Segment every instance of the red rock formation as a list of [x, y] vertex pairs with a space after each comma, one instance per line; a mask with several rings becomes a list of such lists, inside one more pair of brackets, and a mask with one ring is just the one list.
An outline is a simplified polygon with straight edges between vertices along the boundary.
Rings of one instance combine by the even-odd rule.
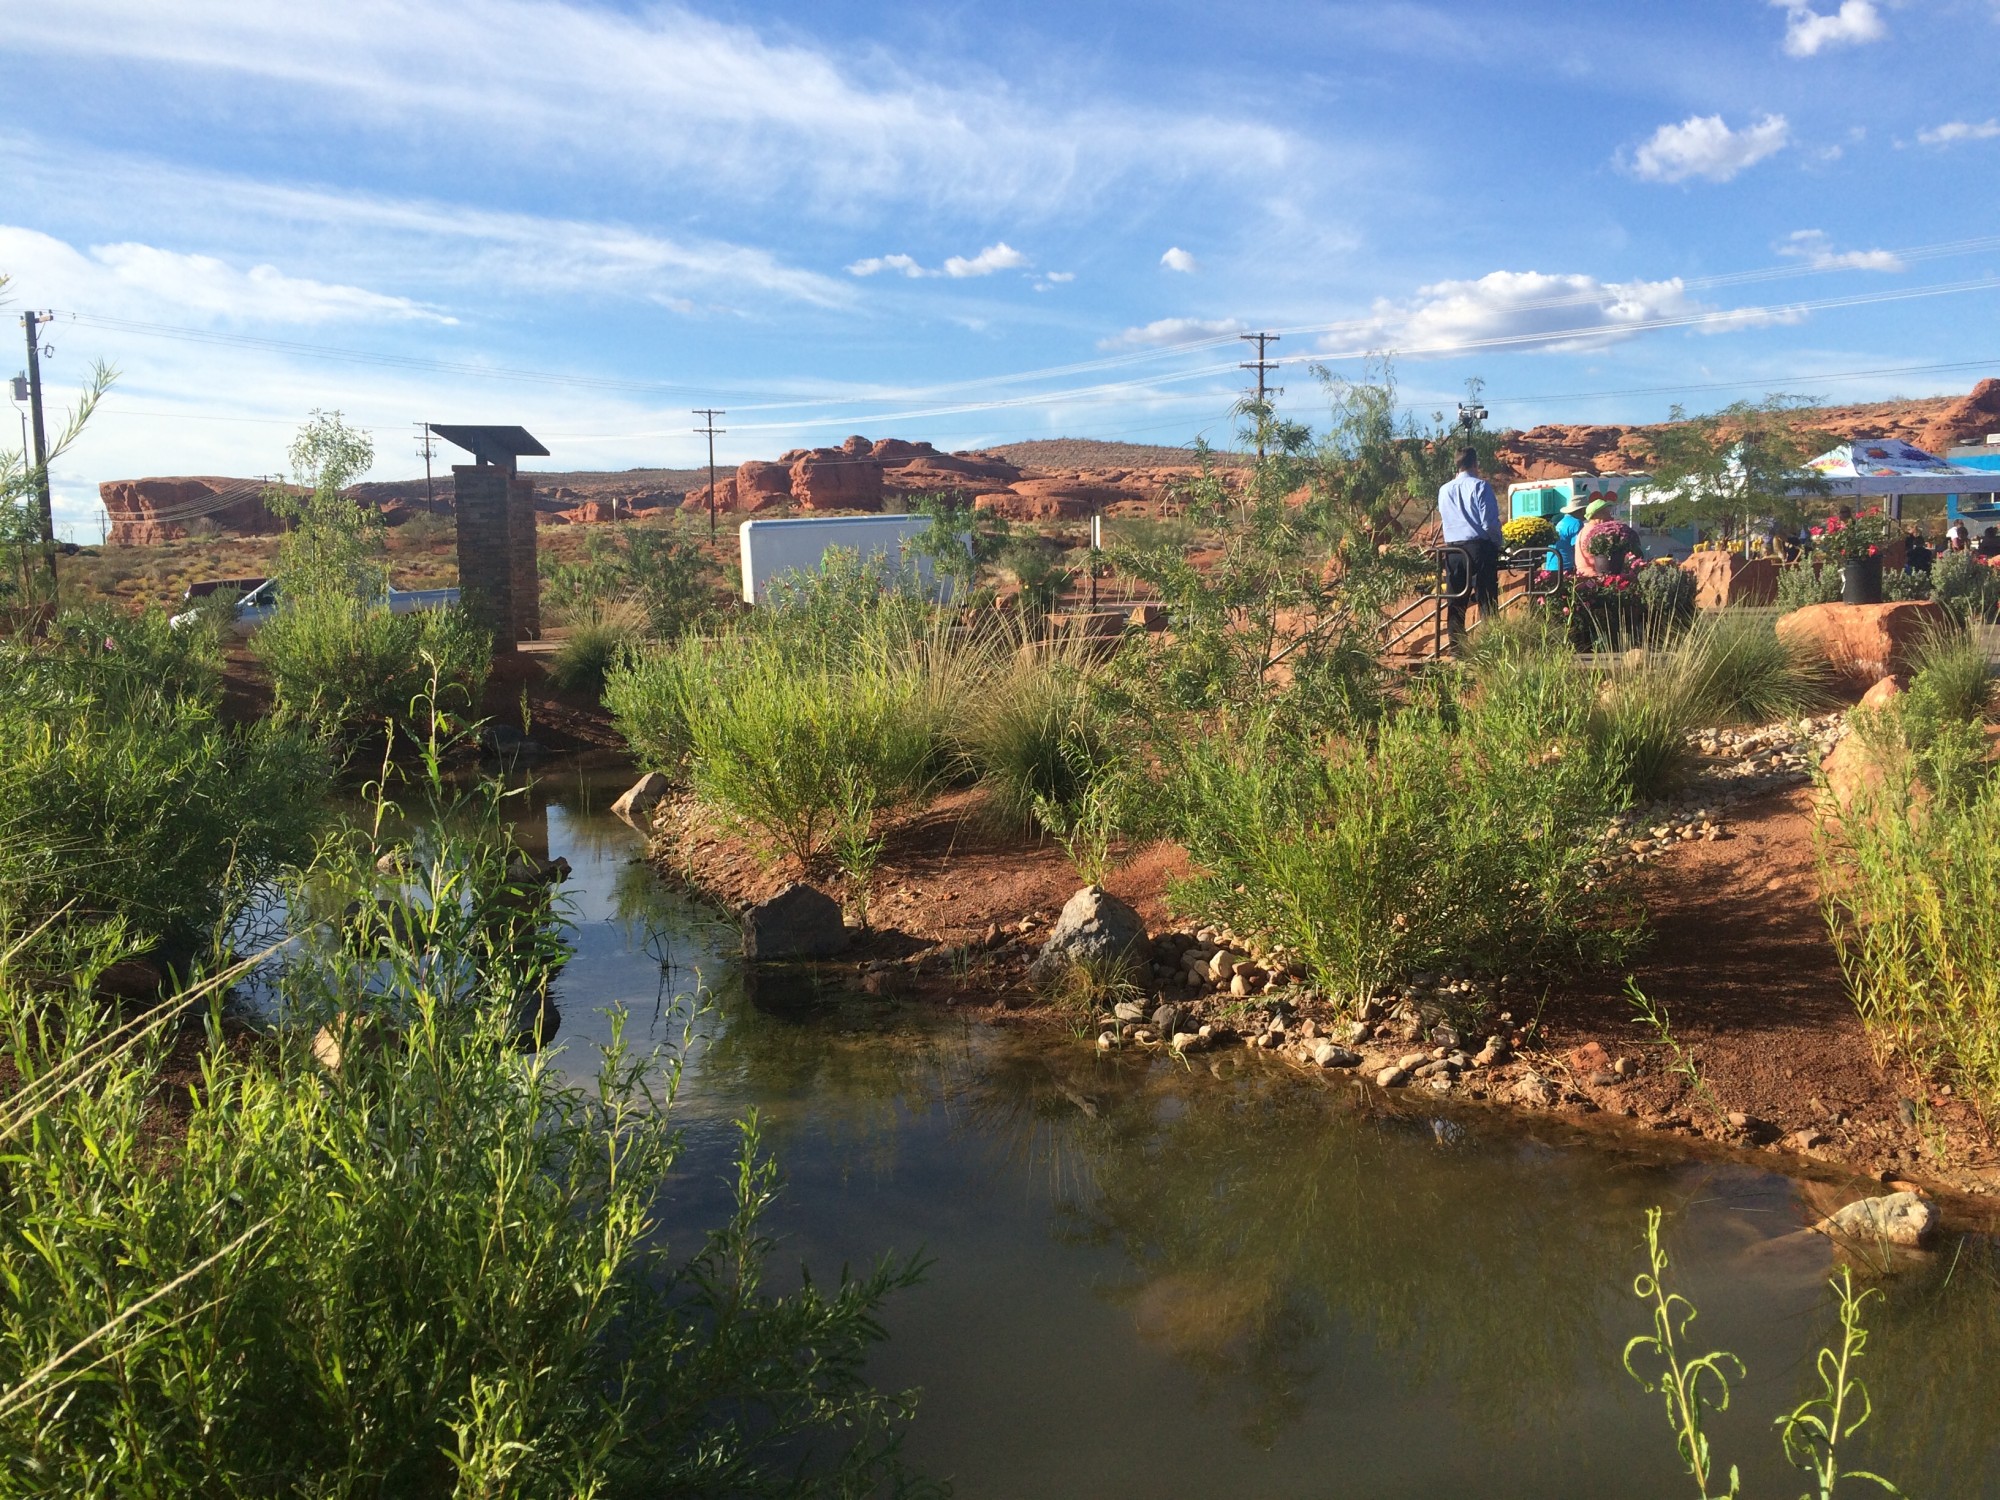
[[1856, 691], [1865, 690], [1885, 676], [1909, 674], [1916, 645], [1928, 631], [1950, 627], [1952, 616], [1944, 606], [1931, 601], [1902, 601], [1873, 605], [1820, 604], [1806, 607], [1780, 618], [1777, 633], [1785, 639], [1809, 644], [1826, 659], [1842, 683]]
[[1953, 401], [1921, 428], [1915, 445], [1942, 455], [1953, 445], [1982, 443], [1986, 436], [2000, 431], [2000, 380], [1988, 379], [1979, 382], [1968, 396]]
[[739, 465], [735, 478], [735, 492], [738, 504], [742, 509], [753, 512], [790, 501], [791, 495], [791, 471], [783, 464], [752, 460]]
[[791, 466], [791, 496], [805, 510], [842, 510], [881, 511], [883, 495], [883, 470], [871, 456], [852, 455], [840, 450], [814, 450], [797, 459]]
[[106, 540], [113, 545], [150, 545], [186, 537], [194, 530], [214, 528], [245, 535], [271, 534], [283, 528], [261, 501], [262, 481], [203, 476], [103, 482], [99, 487], [100, 497], [111, 523]]

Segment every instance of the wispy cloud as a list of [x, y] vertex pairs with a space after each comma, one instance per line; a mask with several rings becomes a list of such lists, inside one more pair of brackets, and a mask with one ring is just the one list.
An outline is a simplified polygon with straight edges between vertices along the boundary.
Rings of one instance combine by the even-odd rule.
[[1802, 259], [1814, 270], [1861, 270], [1892, 273], [1904, 271], [1906, 264], [1893, 252], [1881, 249], [1836, 251], [1824, 231], [1808, 229], [1795, 231], [1775, 247], [1780, 256]]
[[1643, 180], [1674, 183], [1697, 177], [1713, 182], [1724, 182], [1783, 148], [1790, 140], [1789, 124], [1783, 115], [1768, 114], [1740, 130], [1732, 130], [1719, 115], [1691, 116], [1682, 123], [1663, 125], [1634, 153], [1630, 170]]
[[1161, 256], [1160, 263], [1166, 270], [1190, 275], [1198, 270], [1198, 262], [1190, 252], [1177, 246], [1170, 248]]
[[1990, 119], [1984, 122], [1951, 121], [1919, 132], [1917, 138], [1922, 145], [1941, 147], [1971, 142], [2000, 138], [2000, 119]]
[[1815, 56], [1825, 49], [1879, 41], [1886, 37], [1888, 30], [1875, 0], [1843, 0], [1831, 14], [1822, 14], [1800, 0], [1771, 0], [1771, 4], [1786, 11], [1785, 51], [1790, 55], [1803, 58]]
[[1172, 317], [1157, 320], [1139, 327], [1128, 328], [1116, 335], [1100, 340], [1097, 347], [1106, 350], [1170, 346], [1240, 333], [1248, 326], [1238, 319], [1202, 319], [1190, 317]]
[[940, 274], [934, 271], [928, 271], [914, 258], [906, 254], [893, 254], [867, 257], [851, 263], [845, 268], [849, 274], [858, 277], [867, 277], [886, 272], [895, 272], [910, 278], [918, 278]]
[[15, 49], [154, 65], [147, 88], [199, 110], [211, 100], [218, 75], [258, 85], [258, 107], [278, 118], [338, 120], [342, 127], [399, 136], [418, 127], [471, 157], [532, 173], [551, 160], [617, 163], [650, 185], [664, 170], [688, 193], [724, 183], [732, 200], [786, 198], [848, 215], [867, 201], [910, 199], [1051, 211], [1127, 178], [1159, 182], [1288, 170], [1308, 151], [1298, 136], [1248, 116], [1234, 118], [1120, 102], [1037, 98], [996, 75], [962, 69], [946, 84], [873, 51], [850, 62], [832, 49], [769, 37], [668, 3], [629, 10], [546, 0], [369, 0], [245, 7], [236, 0], [67, 0], [10, 18], [8, 44]]
[[0, 266], [36, 291], [37, 299], [114, 316], [154, 316], [169, 308], [178, 319], [246, 324], [318, 325], [365, 318], [453, 324], [457, 319], [405, 297], [289, 274], [268, 263], [239, 268], [221, 259], [132, 242], [93, 246], [86, 252], [33, 229], [0, 225]]

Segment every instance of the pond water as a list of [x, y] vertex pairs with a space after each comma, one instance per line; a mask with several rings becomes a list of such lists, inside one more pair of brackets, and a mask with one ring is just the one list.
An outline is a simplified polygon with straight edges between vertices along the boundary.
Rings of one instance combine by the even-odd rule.
[[[1579, 1138], [1558, 1124], [1439, 1112], [1409, 1096], [1386, 1111], [1346, 1082], [1323, 1083], [1234, 1055], [1183, 1066], [1010, 1036], [938, 1012], [860, 998], [810, 1007], [758, 1004], [729, 957], [734, 929], [660, 883], [639, 860], [639, 836], [604, 811], [626, 778], [553, 769], [519, 805], [521, 841], [572, 863], [566, 894], [576, 955], [558, 980], [563, 1066], [588, 1075], [620, 1006], [632, 1041], [677, 1041], [698, 1008], [677, 1112], [687, 1147], [664, 1211], [669, 1237], [720, 1221], [727, 1205], [738, 1118], [755, 1108], [783, 1172], [777, 1265], [809, 1264], [821, 1279], [889, 1252], [931, 1257], [926, 1284], [892, 1302], [872, 1374], [882, 1386], [922, 1388], [907, 1455], [963, 1497], [1659, 1497], [1690, 1495], [1661, 1407], [1621, 1370], [1623, 1344], [1648, 1324], [1632, 1292], [1648, 1205], [1668, 1210], [1673, 1284], [1700, 1308], [1689, 1352], [1732, 1349], [1749, 1370], [1710, 1433], [1719, 1460], [1742, 1465], [1746, 1496], [1797, 1496], [1809, 1483], [1783, 1463], [1772, 1419], [1814, 1393], [1813, 1356], [1834, 1325], [1826, 1241], [1791, 1235], [1818, 1212], [1789, 1179], [1741, 1167], [1682, 1163]], [[1877, 1410], [1849, 1457], [1921, 1496], [2000, 1496], [2000, 1258], [1989, 1239], [1958, 1238], [1879, 1284], [1863, 1365]]]

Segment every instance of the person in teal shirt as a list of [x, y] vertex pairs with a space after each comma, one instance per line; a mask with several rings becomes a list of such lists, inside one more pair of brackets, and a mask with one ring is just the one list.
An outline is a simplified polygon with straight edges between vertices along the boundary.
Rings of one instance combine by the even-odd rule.
[[1584, 523], [1582, 514], [1588, 503], [1586, 497], [1573, 498], [1563, 509], [1555, 525], [1556, 540], [1545, 557], [1543, 566], [1548, 571], [1574, 572], [1575, 568], [1575, 543]]

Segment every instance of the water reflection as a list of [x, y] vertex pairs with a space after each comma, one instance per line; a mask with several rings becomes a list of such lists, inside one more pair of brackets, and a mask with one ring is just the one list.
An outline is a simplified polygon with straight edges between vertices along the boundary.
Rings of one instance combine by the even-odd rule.
[[[819, 995], [747, 995], [728, 956], [735, 929], [667, 888], [635, 861], [637, 837], [600, 811], [620, 787], [558, 776], [521, 801], [522, 815], [575, 870], [566, 894], [576, 954], [559, 979], [566, 1066], [589, 1073], [612, 1006], [628, 1011], [634, 1039], [689, 1044], [680, 1106], [689, 1152], [664, 1209], [670, 1233], [717, 1212], [740, 1114], [757, 1108], [788, 1181], [777, 1222], [787, 1254], [821, 1269], [924, 1249], [935, 1259], [929, 1284], [892, 1308], [878, 1378], [927, 1390], [910, 1452], [966, 1496], [1396, 1495], [1669, 1496], [1685, 1492], [1660, 1409], [1619, 1368], [1624, 1340], [1644, 1325], [1630, 1290], [1646, 1206], [1667, 1205], [1677, 1284], [1701, 1309], [1695, 1341], [1739, 1352], [1751, 1370], [1711, 1437], [1753, 1494], [1797, 1494], [1770, 1422], [1813, 1392], [1812, 1354], [1830, 1331], [1825, 1240], [1787, 1237], [1812, 1215], [1791, 1182], [1758, 1172], [1622, 1156], [1482, 1116], [1426, 1115], [1412, 1098], [1383, 1113], [1346, 1085], [1313, 1086], [1233, 1054], [1184, 1067], [1030, 1043], [838, 988]], [[1865, 1367], [1879, 1413], [1850, 1458], [1928, 1496], [1999, 1495], [2000, 1261], [1990, 1241], [1965, 1240], [1885, 1283]]]

